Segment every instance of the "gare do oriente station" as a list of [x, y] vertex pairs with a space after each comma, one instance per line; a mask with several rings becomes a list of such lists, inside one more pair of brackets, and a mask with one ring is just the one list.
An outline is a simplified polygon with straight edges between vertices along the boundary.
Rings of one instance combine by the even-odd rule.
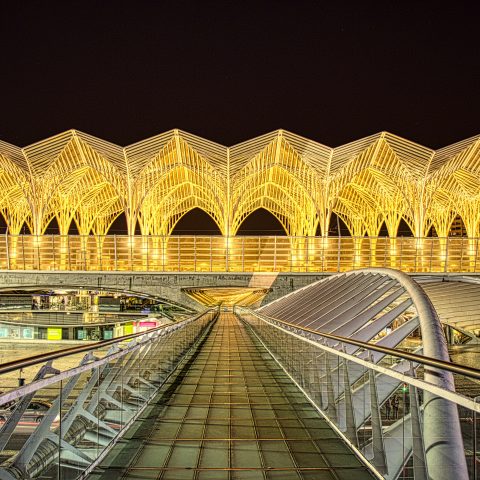
[[[71, 348], [4, 364], [0, 405], [16, 405], [14, 414], [5, 406], [2, 425], [0, 478], [107, 478], [132, 476], [154, 478], [314, 478], [434, 478], [442, 480], [475, 478], [477, 467], [476, 427], [479, 410], [476, 402], [479, 371], [469, 366], [466, 357], [478, 361], [478, 282], [474, 274], [478, 269], [477, 172], [479, 139], [471, 139], [435, 152], [384, 132], [333, 150], [281, 130], [228, 149], [176, 130], [124, 149], [72, 130], [24, 149], [3, 144], [2, 212], [9, 231], [0, 240], [0, 285], [15, 295], [27, 286], [48, 289], [48, 300], [33, 295], [28, 322], [45, 312], [52, 318], [71, 317], [70, 307], [77, 305], [76, 290], [82, 288], [92, 301], [82, 319], [101, 317], [101, 308], [121, 308], [114, 296], [95, 302], [103, 287], [107, 292], [153, 294], [178, 313], [179, 300], [198, 301], [195, 312], [170, 323], [116, 338], [113, 331], [103, 328], [103, 342], [87, 343], [89, 327], [71, 328], [77, 342], [74, 364]], [[188, 213], [200, 208], [216, 222], [220, 236], [174, 236], [176, 224]], [[238, 234], [246, 218], [260, 208], [271, 212], [287, 235], [246, 237]], [[23, 429], [32, 397], [46, 407], [26, 436]], [[112, 225], [123, 215], [126, 225], [125, 236], [112, 233]], [[399, 270], [442, 274], [418, 276], [414, 279]], [[463, 364], [450, 364], [449, 355], [463, 355]], [[338, 237], [329, 233], [336, 221]], [[411, 237], [401, 237], [405, 224]]]
[[[6, 269], [86, 270], [247, 271], [336, 271], [368, 266], [389, 266], [409, 271], [476, 271], [480, 222], [480, 135], [437, 150], [433, 150], [386, 132], [370, 136], [336, 148], [331, 148], [283, 130], [275, 131], [229, 148], [179, 130], [173, 130], [125, 147], [121, 147], [78, 131], [71, 130], [23, 148], [0, 142], [1, 186], [0, 210], [9, 234], [0, 244], [0, 267]], [[244, 220], [257, 209], [264, 209], [274, 215], [285, 231], [287, 237], [239, 238], [237, 234]], [[171, 238], [175, 226], [183, 216], [194, 209], [201, 209], [209, 215], [218, 227], [219, 236]], [[123, 216], [126, 224], [125, 235], [113, 238], [111, 228], [116, 219]], [[60, 235], [47, 236], [48, 228], [54, 223]], [[401, 238], [400, 226], [409, 232], [412, 238]]]

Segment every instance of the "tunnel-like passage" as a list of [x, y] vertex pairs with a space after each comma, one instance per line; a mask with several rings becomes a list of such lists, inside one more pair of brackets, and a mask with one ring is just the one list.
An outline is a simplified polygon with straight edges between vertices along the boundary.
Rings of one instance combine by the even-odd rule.
[[165, 385], [151, 404], [89, 478], [99, 479], [226, 479], [246, 480], [267, 479], [369, 479], [373, 476], [328, 424], [302, 393], [249, 329], [231, 313], [223, 313], [195, 351], [186, 357], [177, 370], [177, 374]]

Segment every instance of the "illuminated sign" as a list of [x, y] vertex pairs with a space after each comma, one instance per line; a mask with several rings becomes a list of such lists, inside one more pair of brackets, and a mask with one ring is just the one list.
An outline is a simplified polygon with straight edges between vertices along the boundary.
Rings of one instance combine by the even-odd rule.
[[62, 328], [55, 328], [49, 327], [47, 330], [47, 339], [50, 340], [61, 340], [62, 338]]

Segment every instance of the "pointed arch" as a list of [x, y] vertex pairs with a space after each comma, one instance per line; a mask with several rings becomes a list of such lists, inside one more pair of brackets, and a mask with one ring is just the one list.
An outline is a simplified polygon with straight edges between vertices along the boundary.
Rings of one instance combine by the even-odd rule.
[[260, 235], [283, 236], [287, 236], [287, 231], [279, 218], [272, 212], [262, 207], [258, 207], [247, 215], [242, 221], [236, 233], [237, 236]]
[[460, 215], [461, 214], [457, 214], [454, 218], [450, 226], [449, 233], [448, 231], [448, 236], [456, 236], [465, 237], [467, 236], [467, 232], [464, 221]]
[[220, 235], [222, 234], [219, 226], [211, 214], [199, 207], [194, 207], [183, 214], [174, 224], [170, 234], [175, 235]]
[[414, 233], [411, 226], [406, 220], [406, 219], [402, 217], [399, 223], [397, 234], [396, 236], [401, 237], [413, 237]]

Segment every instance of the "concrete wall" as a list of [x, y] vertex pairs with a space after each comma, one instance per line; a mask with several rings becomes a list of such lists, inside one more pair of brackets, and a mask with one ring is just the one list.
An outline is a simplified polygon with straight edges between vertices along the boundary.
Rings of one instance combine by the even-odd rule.
[[182, 291], [182, 287], [227, 286], [271, 288], [271, 292], [266, 296], [262, 303], [266, 303], [320, 279], [325, 278], [326, 274], [281, 273], [277, 274], [265, 273], [150, 273], [134, 272], [130, 273], [102, 272], [55, 272], [33, 271], [0, 271], [0, 288], [23, 288], [33, 286], [40, 288], [76, 286], [104, 289], [111, 288], [134, 291], [157, 295], [169, 300], [199, 309], [199, 305]]

